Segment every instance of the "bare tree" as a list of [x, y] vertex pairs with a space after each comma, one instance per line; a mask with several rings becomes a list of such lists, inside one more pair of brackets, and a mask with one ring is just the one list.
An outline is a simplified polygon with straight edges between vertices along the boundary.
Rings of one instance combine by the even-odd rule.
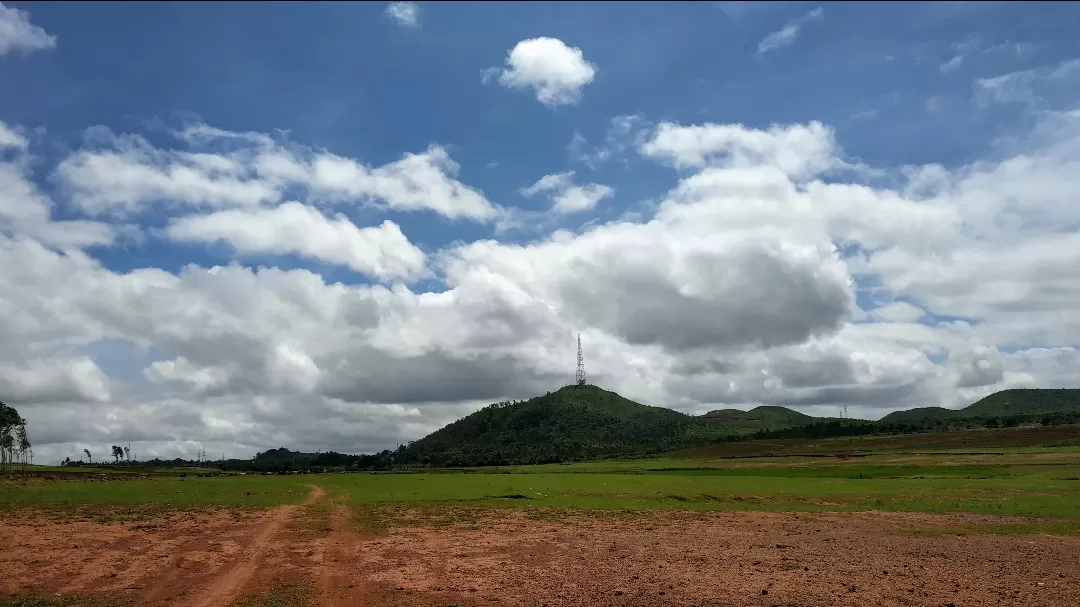
[[130, 446], [123, 448], [124, 453], [124, 457], [126, 461], [130, 461], [131, 460], [130, 453]]
[[89, 463], [92, 463], [92, 457], [90, 452], [88, 449], [84, 449], [84, 453], [85, 453], [89, 461]]

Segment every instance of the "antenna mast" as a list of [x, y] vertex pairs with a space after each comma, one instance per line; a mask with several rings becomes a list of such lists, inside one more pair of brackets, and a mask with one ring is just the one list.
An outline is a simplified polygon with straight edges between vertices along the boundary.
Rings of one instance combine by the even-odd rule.
[[581, 386], [586, 385], [586, 376], [583, 363], [583, 358], [581, 344], [580, 333], [578, 333], [577, 340], [577, 360], [576, 381], [576, 385]]

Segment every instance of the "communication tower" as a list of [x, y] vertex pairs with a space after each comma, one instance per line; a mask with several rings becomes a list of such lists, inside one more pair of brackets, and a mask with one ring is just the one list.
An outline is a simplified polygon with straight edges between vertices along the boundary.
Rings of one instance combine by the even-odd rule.
[[580, 386], [584, 386], [587, 382], [584, 368], [581, 344], [580, 333], [578, 333], [577, 340], [577, 360], [576, 381], [576, 385]]

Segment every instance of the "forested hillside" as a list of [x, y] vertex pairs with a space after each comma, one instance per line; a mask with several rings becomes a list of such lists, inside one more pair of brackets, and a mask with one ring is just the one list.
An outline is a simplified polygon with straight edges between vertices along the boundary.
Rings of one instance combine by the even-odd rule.
[[765, 430], [773, 430], [810, 423], [820, 419], [780, 406], [760, 406], [747, 411], [736, 409], [726, 409], [710, 411], [701, 417], [723, 425], [730, 432], [743, 432], [747, 433]]
[[664, 408], [642, 405], [594, 386], [567, 386], [555, 392], [517, 403], [506, 402], [490, 405], [411, 444], [407, 450], [409, 463], [459, 466], [554, 462], [618, 455], [622, 456], [655, 453], [709, 443], [733, 432], [725, 424]]
[[1008, 389], [992, 394], [957, 412], [959, 415], [968, 417], [1005, 416], [1024, 414], [1067, 413], [1080, 411], [1080, 389]]

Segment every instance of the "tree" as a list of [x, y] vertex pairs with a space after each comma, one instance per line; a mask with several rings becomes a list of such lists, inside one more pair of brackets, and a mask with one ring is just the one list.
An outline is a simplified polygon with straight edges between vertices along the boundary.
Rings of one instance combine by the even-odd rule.
[[84, 449], [84, 453], [85, 453], [88, 459], [89, 463], [92, 463], [92, 457], [90, 452], [88, 449]]
[[123, 451], [121, 447], [114, 445], [111, 448], [111, 453], [114, 458], [115, 463], [119, 464], [119, 460], [123, 455]]
[[23, 470], [25, 470], [29, 458], [32, 458], [32, 448], [26, 432], [25, 420], [22, 420], [22, 422], [16, 429], [16, 438], [18, 449], [22, 457]]
[[130, 447], [123, 447], [124, 457], [126, 461], [130, 461]]
[[26, 434], [25, 421], [14, 408], [0, 402], [0, 472], [5, 472], [20, 459], [25, 466], [30, 450], [30, 443]]

